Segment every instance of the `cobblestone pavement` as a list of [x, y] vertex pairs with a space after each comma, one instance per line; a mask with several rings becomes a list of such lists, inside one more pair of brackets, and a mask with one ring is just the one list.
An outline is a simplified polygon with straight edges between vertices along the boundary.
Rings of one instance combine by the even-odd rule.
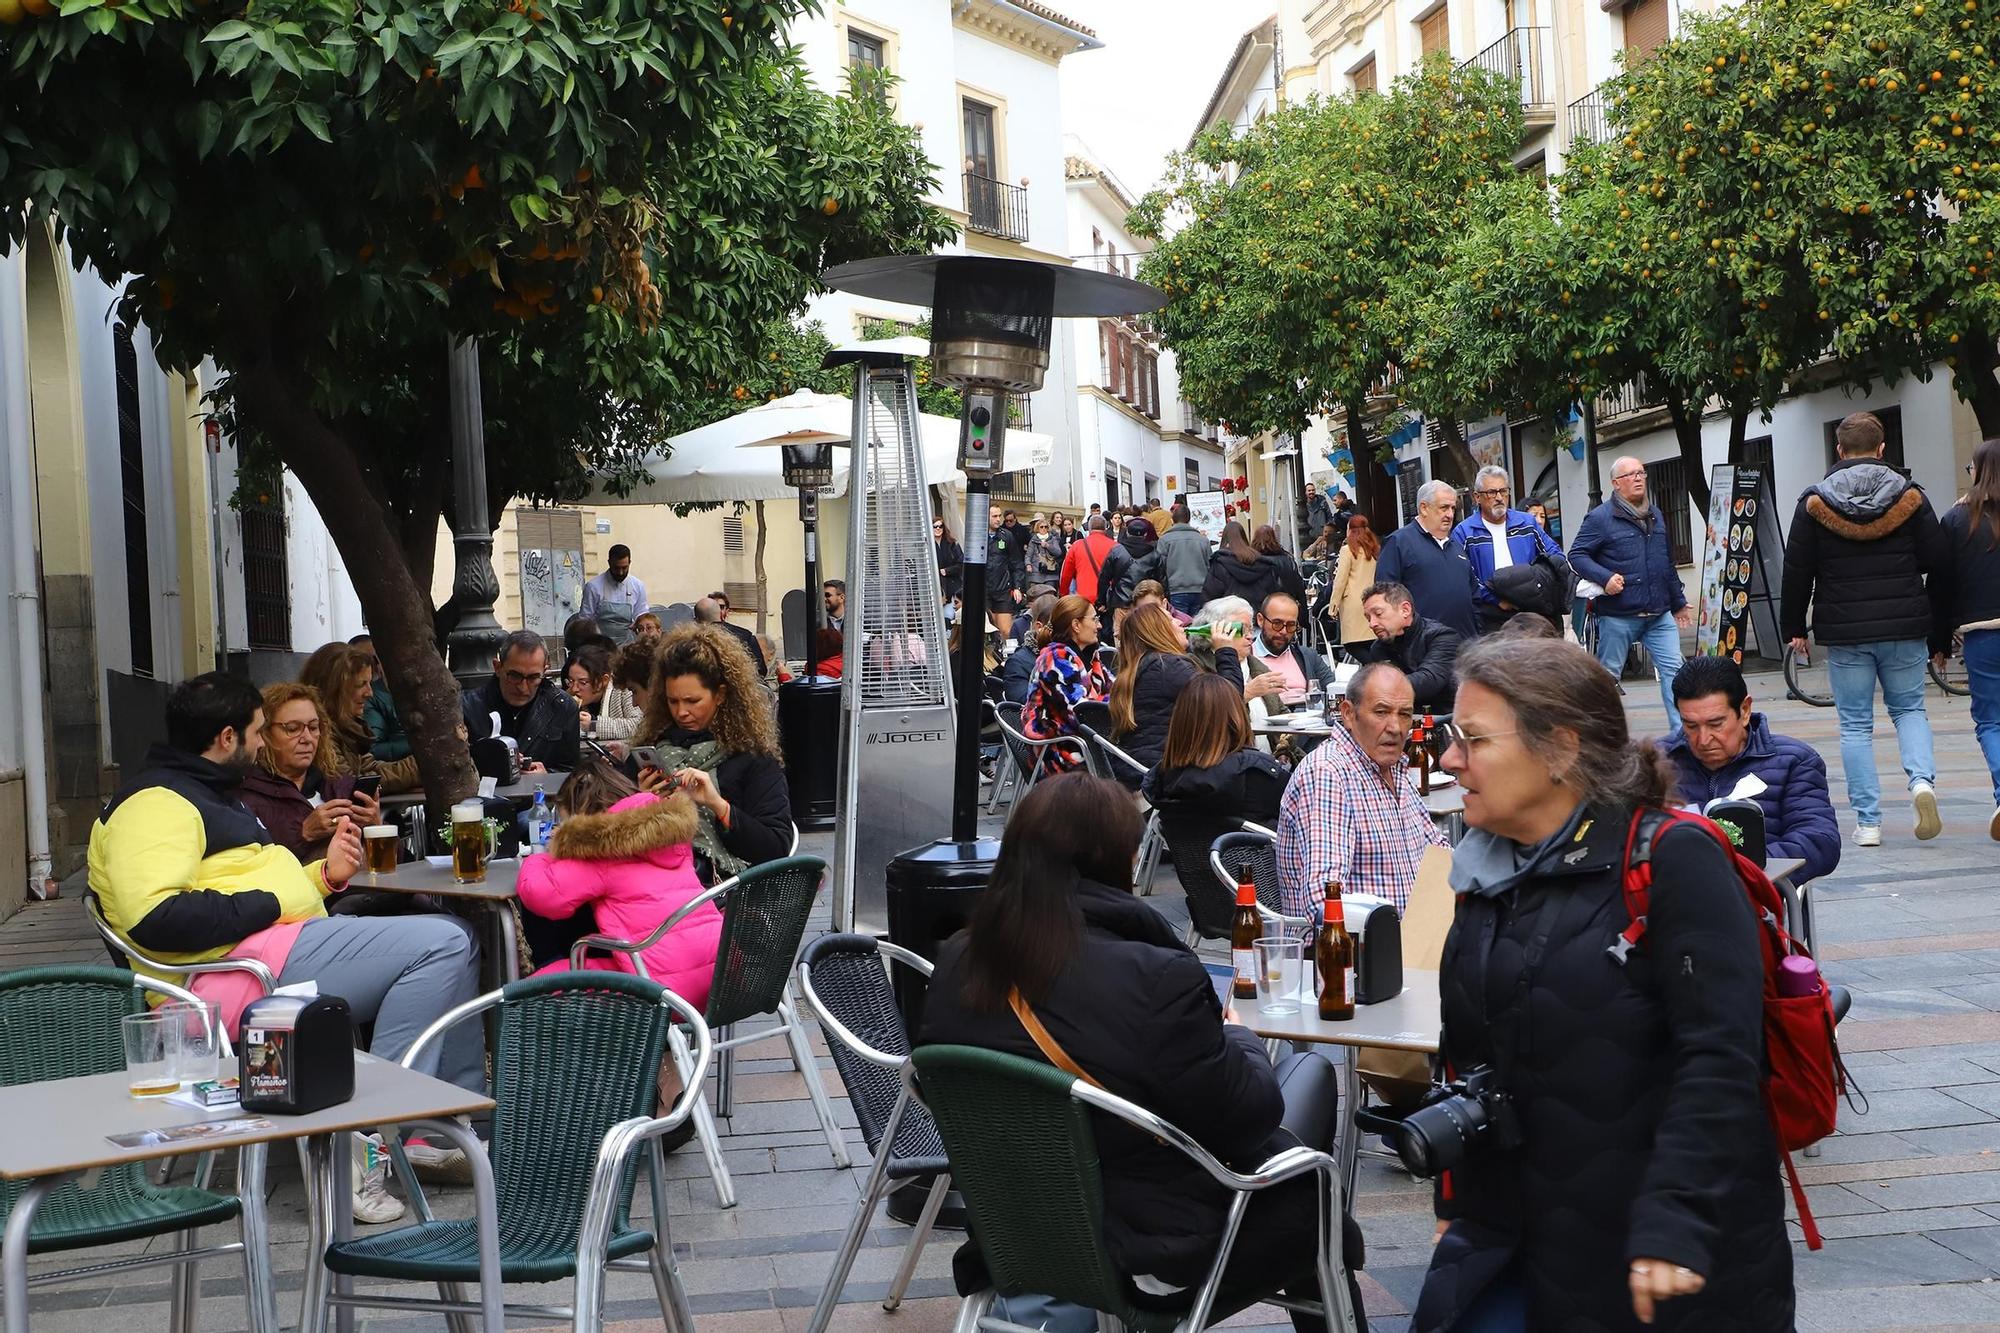
[[[1866, 1115], [1844, 1112], [1841, 1133], [1801, 1167], [1827, 1242], [1817, 1255], [1795, 1247], [1802, 1330], [2000, 1328], [2000, 926], [1994, 908], [1999, 847], [1985, 836], [1992, 795], [1963, 701], [1930, 693], [1938, 740], [1943, 837], [1918, 845], [1900, 802], [1887, 801], [1883, 847], [1846, 849], [1839, 873], [1815, 887], [1822, 954], [1831, 977], [1856, 992], [1841, 1044], [1868, 1100]], [[844, 1099], [835, 1102], [858, 1156], [854, 1169], [835, 1169], [797, 1075], [774, 1042], [740, 1064], [735, 1114], [721, 1124], [741, 1203], [722, 1211], [691, 1145], [670, 1158], [672, 1235], [702, 1333], [802, 1330], [856, 1202], [867, 1161]], [[1362, 1282], [1374, 1330], [1402, 1333], [1430, 1251], [1429, 1192], [1382, 1161], [1365, 1159], [1354, 1206], [1369, 1241], [1369, 1266]], [[879, 1308], [908, 1231], [879, 1214], [845, 1292], [835, 1329], [942, 1333], [956, 1309], [948, 1270], [956, 1234], [935, 1236], [902, 1309], [890, 1315]], [[36, 1333], [117, 1333], [166, 1327], [167, 1280], [157, 1269], [86, 1287], [41, 1287], [32, 1298]], [[56, 961], [103, 962], [72, 892], [62, 900], [32, 906], [0, 926], [0, 970]], [[295, 1320], [303, 1259], [303, 1202], [295, 1159], [274, 1153], [273, 1229], [283, 1322]], [[1757, 678], [1775, 726], [1826, 753], [1841, 802], [1834, 714], [1781, 700], [1782, 680]], [[203, 1272], [201, 1324], [209, 1330], [243, 1328], [240, 1273], [216, 1263]], [[608, 1317], [620, 1332], [660, 1326], [646, 1277], [619, 1273], [608, 1281]], [[1637, 727], [1655, 731], [1661, 721], [1656, 693], [1633, 685], [1627, 700]], [[441, 1328], [443, 1320], [361, 1314], [365, 1333]], [[1170, 866], [1161, 868], [1154, 903], [1178, 924], [1185, 916]], [[1894, 740], [1881, 717], [1876, 746], [1887, 790], [1896, 790]], [[1290, 1327], [1276, 1309], [1240, 1315], [1232, 1327]], [[564, 1301], [564, 1289], [521, 1288], [509, 1298]], [[469, 1209], [469, 1197], [446, 1190], [441, 1212]], [[831, 835], [809, 835], [802, 850], [829, 853]], [[830, 1092], [840, 1092], [831, 1064], [821, 1061]]]

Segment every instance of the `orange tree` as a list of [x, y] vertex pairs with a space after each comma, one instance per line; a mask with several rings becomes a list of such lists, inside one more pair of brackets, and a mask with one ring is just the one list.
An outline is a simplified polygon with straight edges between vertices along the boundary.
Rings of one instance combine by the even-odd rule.
[[[1175, 350], [1182, 391], [1199, 410], [1241, 432], [1302, 432], [1316, 415], [1340, 418], [1348, 429], [1362, 507], [1379, 523], [1394, 523], [1394, 497], [1374, 467], [1364, 411], [1369, 391], [1404, 364], [1403, 327], [1393, 311], [1393, 297], [1412, 276], [1437, 271], [1454, 230], [1464, 225], [1490, 181], [1515, 174], [1510, 158], [1523, 130], [1518, 90], [1512, 82], [1478, 69], [1458, 70], [1438, 58], [1380, 95], [1310, 101], [1283, 109], [1238, 136], [1218, 125], [1171, 163], [1164, 185], [1143, 200], [1130, 221], [1135, 232], [1159, 242], [1140, 272], [1170, 298], [1157, 318], [1164, 340]], [[1439, 405], [1410, 401], [1420, 411]]]
[[451, 496], [446, 348], [453, 338], [481, 339], [492, 513], [517, 496], [560, 500], [581, 493], [594, 472], [629, 478], [641, 455], [686, 422], [683, 407], [740, 382], [826, 263], [890, 250], [926, 250], [951, 235], [945, 218], [923, 202], [934, 168], [872, 87], [832, 96], [813, 89], [781, 31], [808, 0], [441, 0], [66, 0], [0, 11], [0, 201], [0, 251], [47, 217], [79, 258], [128, 277], [118, 314], [153, 330], [163, 362], [186, 367], [212, 356], [225, 373], [215, 403], [251, 451], [296, 473], [343, 553], [431, 792], [449, 797], [472, 785], [452, 680], [435, 650], [430, 586], [437, 523]]

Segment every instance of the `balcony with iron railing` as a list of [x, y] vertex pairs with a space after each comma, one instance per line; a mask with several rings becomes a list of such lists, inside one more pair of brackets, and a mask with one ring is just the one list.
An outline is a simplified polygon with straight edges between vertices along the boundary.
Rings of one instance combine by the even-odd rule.
[[1570, 143], [1600, 143], [1611, 137], [1608, 116], [1609, 100], [1604, 85], [1600, 85], [1568, 105], [1567, 112], [1567, 128]]
[[1461, 64], [1460, 68], [1481, 68], [1518, 82], [1522, 107], [1530, 127], [1545, 127], [1553, 122], [1555, 111], [1551, 62], [1547, 55], [1550, 29], [1543, 27], [1519, 27], [1510, 30], [1500, 39]]
[[1600, 427], [1615, 420], [1656, 408], [1660, 405], [1657, 395], [1651, 393], [1643, 374], [1612, 389], [1600, 394], [1594, 404], [1595, 417]]
[[963, 177], [968, 229], [990, 236], [1025, 243], [1029, 237], [1027, 198], [1027, 190], [968, 170]]

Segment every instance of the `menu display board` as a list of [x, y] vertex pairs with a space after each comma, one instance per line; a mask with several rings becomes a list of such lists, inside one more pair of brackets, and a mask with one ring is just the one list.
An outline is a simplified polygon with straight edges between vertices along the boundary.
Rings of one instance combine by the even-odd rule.
[[1227, 498], [1221, 490], [1187, 492], [1181, 498], [1190, 510], [1190, 524], [1203, 534], [1212, 545], [1220, 542], [1227, 517], [1225, 510]]
[[1782, 542], [1769, 476], [1764, 469], [1723, 464], [1713, 467], [1700, 592], [1696, 652], [1708, 655], [1727, 655], [1739, 662], [1753, 646], [1768, 657], [1781, 652], [1776, 610]]

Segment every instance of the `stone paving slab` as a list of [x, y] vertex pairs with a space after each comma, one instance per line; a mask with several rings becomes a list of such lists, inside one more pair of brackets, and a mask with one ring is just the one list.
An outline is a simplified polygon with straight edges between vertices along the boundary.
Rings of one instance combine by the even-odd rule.
[[[1840, 1132], [1800, 1166], [1828, 1245], [1816, 1255], [1796, 1245], [1801, 1330], [2000, 1330], [2000, 934], [1992, 908], [2000, 850], [1984, 836], [1991, 794], [1964, 703], [1931, 691], [1931, 718], [1938, 739], [1943, 838], [1916, 843], [1898, 798], [1893, 734], [1880, 716], [1875, 746], [1886, 789], [1884, 846], [1869, 850], [1847, 846], [1841, 871], [1814, 888], [1821, 953], [1830, 977], [1853, 990], [1857, 1002], [1840, 1035], [1851, 1074], [1868, 1099], [1867, 1112], [1844, 1108]], [[798, 1076], [776, 1043], [751, 1047], [738, 1066], [736, 1114], [720, 1124], [741, 1204], [720, 1210], [699, 1153], [691, 1146], [668, 1159], [671, 1234], [701, 1333], [801, 1333], [858, 1197], [868, 1158], [830, 1062], [819, 1061], [857, 1165], [836, 1169]], [[1381, 1160], [1364, 1159], [1354, 1206], [1369, 1243], [1369, 1269], [1360, 1279], [1377, 1333], [1404, 1333], [1430, 1255], [1429, 1191]], [[945, 1333], [957, 1311], [949, 1263], [959, 1235], [934, 1235], [901, 1310], [880, 1309], [909, 1231], [881, 1214], [873, 1222], [832, 1326], [843, 1333]], [[166, 1277], [142, 1272], [93, 1285], [37, 1289], [32, 1300], [36, 1333], [122, 1333], [166, 1327]], [[52, 963], [103, 963], [71, 884], [70, 897], [31, 906], [0, 927], [0, 970]], [[295, 1322], [303, 1263], [303, 1200], [295, 1160], [274, 1154], [272, 1221], [282, 1321]], [[1770, 676], [1752, 682], [1776, 729], [1812, 743], [1827, 757], [1846, 830], [1833, 712], [1775, 700], [1783, 683]], [[202, 1270], [200, 1326], [211, 1331], [243, 1328], [241, 1271], [219, 1262]], [[660, 1327], [645, 1275], [616, 1273], [607, 1280], [607, 1328], [622, 1333]], [[362, 1311], [363, 1333], [431, 1333], [443, 1319]], [[1634, 685], [1626, 697], [1636, 729], [1657, 730], [1661, 717], [1657, 696]], [[1170, 867], [1162, 867], [1152, 902], [1178, 927], [1185, 910]], [[1264, 1306], [1230, 1320], [1230, 1328], [1288, 1329], [1283, 1313]], [[446, 1216], [470, 1208], [463, 1191], [442, 1190], [434, 1201]], [[510, 1288], [510, 1298], [561, 1302], [567, 1289]], [[807, 835], [802, 850], [829, 853], [830, 834]]]

